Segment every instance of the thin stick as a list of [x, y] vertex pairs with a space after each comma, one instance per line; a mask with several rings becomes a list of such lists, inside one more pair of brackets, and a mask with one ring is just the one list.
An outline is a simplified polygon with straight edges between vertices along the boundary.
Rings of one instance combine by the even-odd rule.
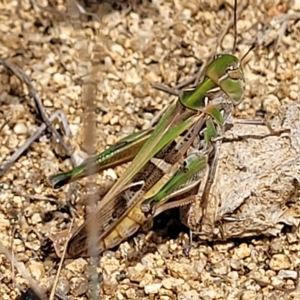
[[12, 261], [11, 265], [12, 271], [12, 277], [13, 285], [15, 288], [15, 270], [13, 262], [15, 257], [14, 256], [14, 238], [16, 230], [16, 227], [14, 226], [12, 226], [11, 237], [12, 235], [11, 242], [11, 253]]
[[53, 203], [58, 204], [60, 200], [59, 200], [55, 198], [45, 196], [41, 195], [27, 194], [25, 194], [16, 192], [14, 193], [22, 197], [33, 200], [46, 201], [52, 202]]
[[207, 65], [208, 61], [210, 61], [214, 56], [214, 54], [210, 54], [209, 56], [203, 58], [203, 63], [198, 71], [198, 72], [188, 79], [178, 84], [174, 87], [172, 88], [160, 83], [155, 83], [151, 86], [156, 89], [172, 95], [179, 96], [182, 89], [193, 83], [196, 85], [197, 85]]
[[297, 290], [298, 290], [299, 286], [300, 276], [300, 267], [298, 267], [296, 271], [297, 273], [296, 279], [295, 282], [295, 287], [293, 288], [285, 288], [279, 287], [271, 283], [263, 281], [259, 279], [251, 277], [253, 278], [250, 278], [260, 285], [265, 285], [265, 286], [269, 285], [273, 287], [276, 290], [282, 291], [286, 294], [289, 294]]
[[[95, 134], [96, 123], [95, 112], [96, 108], [97, 74], [97, 58], [96, 45], [93, 49], [92, 54], [90, 56], [87, 50], [82, 48], [78, 50], [79, 62], [85, 65], [91, 60], [91, 66], [87, 79], [83, 81], [81, 101], [85, 111], [84, 138], [84, 146], [90, 156], [95, 154]], [[87, 172], [93, 176], [89, 176], [86, 185], [86, 189], [88, 191], [88, 199], [86, 207], [86, 214], [90, 221], [89, 220], [87, 228], [88, 240], [88, 250], [90, 257], [89, 273], [90, 291], [91, 293], [90, 298], [94, 300], [99, 299], [100, 292], [98, 287], [97, 274], [97, 267], [99, 266], [98, 251], [98, 232], [96, 229], [98, 221], [94, 212], [97, 205], [97, 196], [94, 190], [95, 180], [95, 167], [91, 164], [88, 168]], [[76, 0], [68, 0], [68, 9], [73, 27], [77, 29], [79, 38], [86, 39], [85, 33], [82, 30], [81, 24], [76, 16], [78, 13], [79, 6]]]
[[289, 133], [291, 131], [288, 129], [283, 129], [274, 132], [263, 135], [251, 135], [253, 134], [245, 135], [237, 135], [229, 138], [225, 137], [221, 137], [216, 139], [216, 141], [218, 140], [222, 140], [222, 143], [229, 143], [241, 141], [249, 139], [261, 140], [272, 136], [280, 136], [280, 135], [285, 133]]
[[178, 84], [174, 87], [174, 90], [179, 90], [179, 91], [186, 87], [192, 83], [196, 85], [198, 84], [201, 77], [202, 76], [205, 69], [207, 65], [208, 61], [209, 61], [214, 57], [214, 53], [212, 54], [210, 54], [210, 55], [203, 58], [203, 63], [197, 73], [195, 74], [190, 78]]
[[74, 219], [72, 219], [69, 230], [68, 234], [68, 238], [65, 243], [62, 255], [60, 261], [57, 273], [55, 277], [55, 278], [51, 292], [49, 298], [49, 300], [53, 300], [55, 295], [55, 290], [58, 283], [59, 277], [62, 267], [65, 256], [66, 255], [67, 247], [69, 241], [71, 236], [71, 232], [73, 227], [74, 221]]
[[[23, 144], [20, 148], [15, 151], [8, 161], [3, 164], [0, 168], [0, 176], [4, 174], [20, 157], [31, 145], [34, 141], [38, 139], [47, 128], [48, 127], [46, 123], [42, 123], [38, 128]], [[58, 111], [52, 114], [48, 120], [51, 123], [58, 117], [59, 113]]]
[[200, 79], [203, 75], [209, 61], [212, 60], [215, 55], [216, 54], [213, 54], [209, 55], [205, 61], [205, 62], [201, 67], [198, 72], [197, 71], [196, 77], [194, 81], [194, 84], [197, 85], [199, 83]]
[[164, 113], [167, 111], [168, 107], [169, 106], [163, 106], [165, 107], [156, 114], [155, 115], [151, 121], [148, 127], [146, 128], [150, 128], [153, 127], [157, 122], [158, 124], [158, 122]]
[[152, 83], [152, 88], [153, 88], [160, 91], [173, 95], [178, 96], [180, 93], [177, 89], [169, 87], [160, 83], [154, 83], [153, 85]]
[[[58, 132], [52, 125], [53, 119], [51, 122], [51, 117], [52, 116], [48, 117], [44, 107], [41, 100], [36, 91], [30, 79], [21, 68], [10, 62], [5, 60], [0, 60], [0, 64], [7, 68], [12, 72], [23, 82], [28, 86], [29, 90], [29, 96], [33, 98], [38, 118], [44, 123], [46, 124], [46, 128], [50, 130], [57, 139], [59, 143], [63, 146], [68, 156], [70, 156], [73, 166], [75, 166], [76, 162], [73, 156], [72, 152], [69, 147], [65, 142], [62, 136]], [[64, 129], [67, 136], [71, 137], [71, 133], [67, 125]], [[0, 176], [3, 172], [3, 169], [0, 167]], [[66, 123], [62, 124], [66, 126]]]

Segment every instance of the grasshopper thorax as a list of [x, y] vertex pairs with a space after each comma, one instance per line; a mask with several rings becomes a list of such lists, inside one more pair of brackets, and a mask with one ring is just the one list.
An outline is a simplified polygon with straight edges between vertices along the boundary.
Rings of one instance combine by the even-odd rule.
[[229, 54], [217, 54], [212, 62], [208, 66], [206, 72], [206, 76], [211, 79], [214, 83], [220, 87], [227, 95], [234, 105], [238, 105], [242, 101], [245, 88], [245, 81], [243, 71], [239, 60], [236, 56]]

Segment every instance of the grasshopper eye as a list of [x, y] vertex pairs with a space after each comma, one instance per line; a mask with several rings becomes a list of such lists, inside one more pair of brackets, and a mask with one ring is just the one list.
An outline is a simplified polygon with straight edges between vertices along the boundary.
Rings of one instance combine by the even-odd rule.
[[235, 64], [231, 64], [227, 66], [226, 72], [229, 78], [233, 79], [234, 80], [243, 80], [243, 77], [240, 71], [239, 70], [239, 64], [237, 63], [233, 63]]
[[228, 65], [228, 66], [226, 70], [227, 71], [232, 71], [237, 69], [238, 68], [236, 64], [232, 64]]

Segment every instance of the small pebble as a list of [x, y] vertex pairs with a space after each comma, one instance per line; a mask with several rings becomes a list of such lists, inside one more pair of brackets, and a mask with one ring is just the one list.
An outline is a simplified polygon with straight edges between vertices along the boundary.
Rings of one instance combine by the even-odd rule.
[[28, 267], [28, 269], [32, 276], [36, 281], [40, 281], [45, 275], [45, 271], [44, 266], [42, 262], [38, 262], [32, 261], [31, 262]]
[[89, 284], [87, 278], [83, 277], [74, 277], [69, 280], [70, 285], [70, 291], [72, 295], [77, 297], [82, 295], [86, 293], [88, 290]]
[[143, 278], [145, 274], [147, 269], [143, 264], [139, 263], [138, 263], [133, 267], [129, 267], [128, 270], [128, 276], [131, 281], [136, 282], [140, 282]]
[[87, 269], [88, 264], [86, 260], [82, 258], [78, 258], [78, 259], [73, 260], [68, 264], [64, 267], [67, 269], [73, 272], [76, 274], [84, 273]]
[[286, 279], [294, 279], [294, 281], [297, 277], [297, 271], [291, 270], [279, 270], [278, 275], [279, 278]]
[[283, 254], [274, 254], [271, 259], [269, 264], [270, 268], [276, 271], [284, 269], [286, 269], [290, 268], [291, 264], [289, 257]]
[[162, 283], [154, 283], [150, 284], [146, 286], [145, 287], [144, 289], [146, 294], [157, 294], [159, 291], [162, 285]]
[[179, 293], [178, 296], [178, 300], [199, 300], [201, 299], [199, 293], [197, 291], [193, 290], [189, 291], [187, 291]]
[[14, 126], [13, 131], [18, 135], [23, 135], [28, 133], [28, 129], [25, 123], [18, 123]]
[[244, 243], [242, 244], [236, 249], [235, 254], [239, 259], [243, 259], [250, 256], [251, 254], [251, 250], [248, 246], [248, 245]]
[[34, 213], [31, 217], [31, 224], [34, 225], [38, 224], [38, 223], [42, 222], [42, 219], [40, 213]]
[[70, 287], [68, 279], [64, 277], [61, 277], [58, 279], [57, 290], [66, 295], [69, 293], [70, 289]]

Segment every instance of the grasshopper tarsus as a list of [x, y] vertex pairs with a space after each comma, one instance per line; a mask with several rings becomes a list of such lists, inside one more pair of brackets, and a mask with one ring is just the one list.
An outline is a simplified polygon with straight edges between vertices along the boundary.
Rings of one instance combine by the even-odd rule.
[[192, 250], [192, 245], [190, 244], [185, 244], [183, 247], [183, 252], [186, 257], [189, 257], [190, 256], [191, 248]]
[[193, 246], [192, 245], [192, 241], [193, 233], [191, 229], [189, 229], [189, 236], [188, 241], [185, 242], [183, 246], [183, 252], [186, 257], [189, 257]]

